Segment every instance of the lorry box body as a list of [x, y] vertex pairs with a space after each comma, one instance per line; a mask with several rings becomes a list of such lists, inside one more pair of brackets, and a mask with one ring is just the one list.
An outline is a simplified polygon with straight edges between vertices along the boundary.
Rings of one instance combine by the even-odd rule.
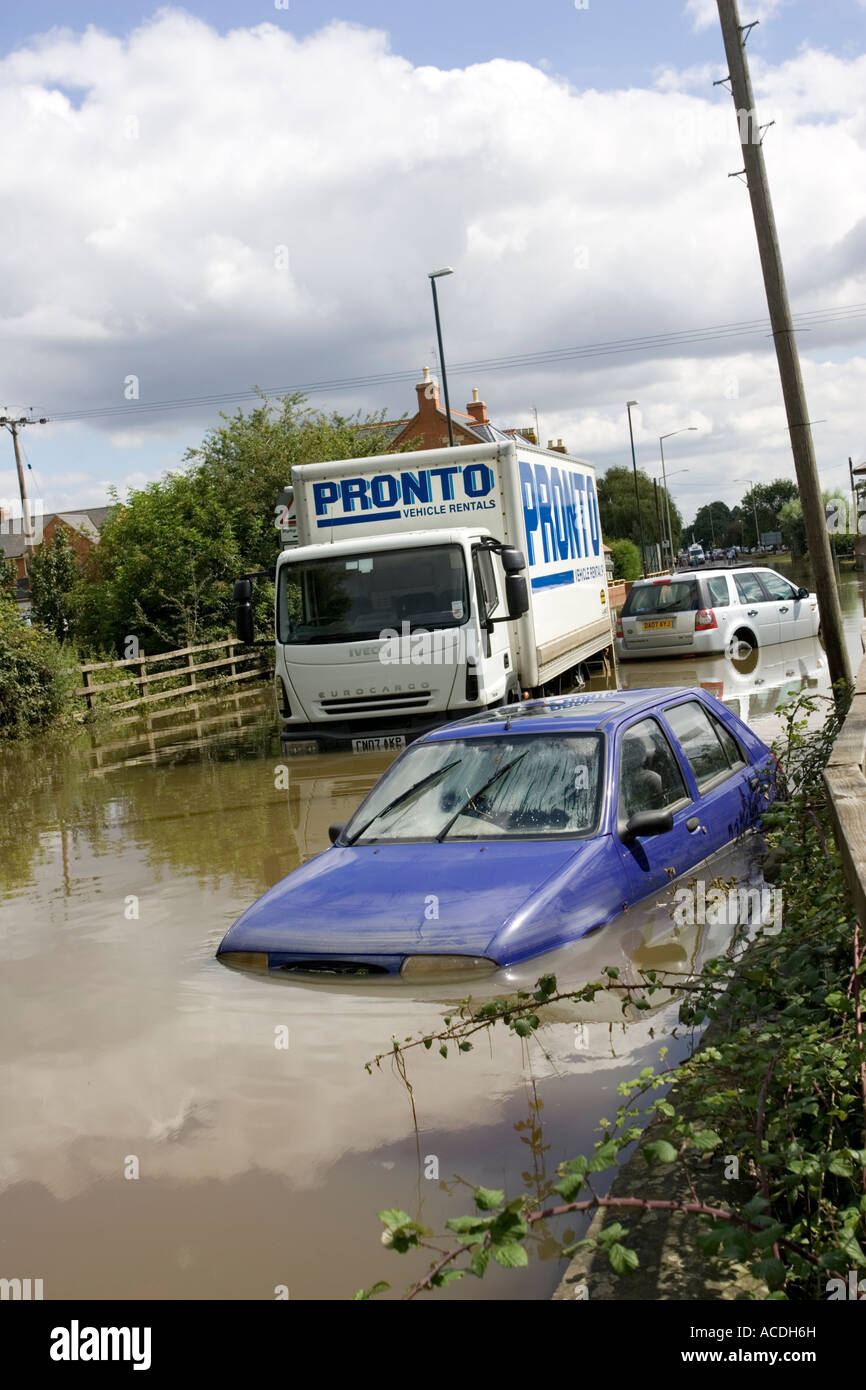
[[[365, 739], [375, 748], [386, 738], [518, 698], [523, 689], [540, 690], [612, 644], [607, 583], [593, 467], [566, 455], [508, 441], [295, 466], [292, 477], [292, 544], [279, 555], [276, 578], [276, 687], [285, 738], [345, 742]], [[513, 618], [508, 615], [504, 545], [524, 554], [529, 611]]]

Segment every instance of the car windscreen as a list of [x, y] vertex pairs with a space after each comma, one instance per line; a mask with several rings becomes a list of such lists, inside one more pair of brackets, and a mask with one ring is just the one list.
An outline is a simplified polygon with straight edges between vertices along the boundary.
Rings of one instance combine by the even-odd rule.
[[412, 840], [471, 840], [518, 839], [549, 836], [587, 836], [595, 830], [600, 807], [603, 739], [598, 733], [578, 734], [498, 735], [473, 739], [437, 740], [410, 748], [382, 778], [345, 828], [343, 842], [362, 844]]
[[277, 603], [277, 635], [280, 642], [290, 644], [331, 643], [377, 638], [385, 632], [427, 631], [462, 626], [470, 615], [465, 559], [460, 547], [452, 544], [385, 551], [373, 551], [286, 563], [280, 570]]
[[697, 611], [700, 606], [697, 582], [691, 579], [687, 580], [662, 581], [645, 584], [635, 584], [629, 592], [622, 610], [622, 617], [664, 614], [673, 614], [682, 612]]

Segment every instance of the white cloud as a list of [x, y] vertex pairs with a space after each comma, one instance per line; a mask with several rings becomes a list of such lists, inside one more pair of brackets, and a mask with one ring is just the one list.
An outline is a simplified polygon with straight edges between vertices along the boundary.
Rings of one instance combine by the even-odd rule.
[[[440, 287], [448, 363], [765, 318], [766, 308], [746, 189], [727, 176], [741, 165], [730, 94], [711, 87], [711, 69], [663, 72], [648, 89], [579, 92], [528, 63], [495, 60], [463, 70], [411, 66], [375, 31], [336, 22], [303, 41], [269, 23], [221, 35], [188, 15], [166, 10], [124, 39], [56, 30], [0, 62], [0, 123], [18, 133], [3, 158], [13, 219], [0, 228], [0, 273], [5, 289], [0, 338], [8, 368], [5, 392], [45, 410], [125, 407], [124, 383], [137, 376], [141, 403], [416, 368], [429, 361], [434, 338], [427, 270], [445, 262], [457, 273]], [[454, 365], [448, 379], [455, 404], [478, 384], [500, 423], [528, 423], [537, 404], [545, 432], [604, 466], [620, 456], [624, 399], [641, 399], [648, 437], [699, 417], [702, 432], [672, 443], [695, 459], [748, 448], [751, 467], [788, 468], [784, 451], [762, 453], [780, 395], [768, 338], [698, 343], [662, 358], [619, 354], [479, 377]], [[866, 250], [861, 190], [866, 183], [866, 133], [862, 105], [866, 58], [845, 60], [808, 49], [776, 69], [753, 62], [762, 119], [775, 119], [766, 147], [789, 285], [797, 310], [862, 301]], [[816, 327], [801, 339], [810, 391], [832, 395], [831, 377], [862, 390], [859, 368], [844, 361], [864, 334], [855, 320], [845, 330]], [[131, 406], [98, 425], [118, 452], [166, 431]], [[315, 398], [322, 406], [411, 409], [411, 384]], [[830, 402], [839, 433], [830, 446], [842, 460], [858, 446], [852, 409], [843, 398]], [[727, 377], [738, 373], [748, 382], [737, 403], [724, 396]], [[195, 438], [215, 415], [205, 410], [182, 420]], [[819, 365], [832, 343], [841, 362], [829, 374]], [[107, 447], [94, 465], [93, 487], [110, 467]], [[158, 444], [160, 467], [179, 463]], [[813, 417], [831, 412], [809, 396]]]
[[[700, 31], [719, 23], [719, 15], [716, 0], [686, 0], [685, 13], [691, 18], [693, 29]], [[781, 10], [787, 0], [751, 0], [748, 17], [741, 16], [741, 22], [749, 23], [753, 20], [760, 22], [770, 19]]]

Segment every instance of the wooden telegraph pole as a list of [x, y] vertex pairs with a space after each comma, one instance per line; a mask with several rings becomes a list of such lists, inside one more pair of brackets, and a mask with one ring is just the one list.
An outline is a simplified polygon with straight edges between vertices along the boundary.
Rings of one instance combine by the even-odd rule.
[[37, 421], [28, 416], [14, 417], [0, 414], [0, 426], [7, 428], [12, 436], [22, 508], [22, 527], [24, 538], [24, 556], [25, 570], [27, 563], [27, 548], [34, 549], [34, 530], [26, 488], [18, 435], [20, 427], [36, 423], [47, 424], [47, 418], [43, 417]]
[[806, 532], [807, 545], [819, 603], [823, 635], [832, 683], [851, 680], [851, 669], [844, 637], [841, 613], [798, 354], [762, 148], [762, 134], [757, 118], [745, 47], [751, 25], [740, 25], [737, 0], [717, 0], [719, 14], [729, 71], [728, 75], [739, 125], [744, 164], [755, 227]]

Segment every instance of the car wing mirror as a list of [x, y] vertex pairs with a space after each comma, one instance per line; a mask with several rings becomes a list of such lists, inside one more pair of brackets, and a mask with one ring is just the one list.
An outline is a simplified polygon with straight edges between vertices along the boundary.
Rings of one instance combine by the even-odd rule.
[[665, 833], [671, 831], [673, 827], [673, 813], [669, 810], [651, 810], [633, 814], [626, 823], [624, 837], [628, 842], [640, 837], [647, 837]]
[[345, 828], [345, 823], [334, 823], [329, 826], [328, 833], [331, 844], [334, 844]]
[[799, 587], [795, 596], [799, 599], [809, 598], [809, 590], [804, 587]]

